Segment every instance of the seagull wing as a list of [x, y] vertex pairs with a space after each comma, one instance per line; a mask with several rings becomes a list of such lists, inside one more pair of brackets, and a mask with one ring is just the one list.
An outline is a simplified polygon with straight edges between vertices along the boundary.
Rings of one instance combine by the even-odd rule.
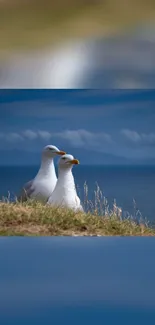
[[33, 180], [30, 180], [30, 181], [26, 183], [22, 189], [22, 190], [18, 198], [18, 200], [27, 201], [27, 199], [31, 197], [32, 194], [35, 190], [35, 188], [33, 184]]

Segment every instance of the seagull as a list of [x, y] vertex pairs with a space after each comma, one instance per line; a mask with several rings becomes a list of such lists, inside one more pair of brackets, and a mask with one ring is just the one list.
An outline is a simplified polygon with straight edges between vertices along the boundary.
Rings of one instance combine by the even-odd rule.
[[64, 151], [60, 151], [56, 146], [50, 145], [48, 145], [43, 148], [42, 155], [42, 159], [40, 168], [35, 178], [26, 183], [22, 189], [21, 193], [18, 198], [18, 200], [27, 201], [28, 198], [35, 199], [44, 203], [46, 203], [48, 199], [52, 193], [55, 187], [57, 182], [57, 178], [55, 170], [54, 161], [53, 161], [55, 156], [58, 155], [64, 155], [65, 153]]
[[52, 194], [49, 198], [47, 204], [50, 205], [62, 207], [66, 207], [75, 211], [79, 211], [83, 212], [83, 209], [76, 191], [73, 174], [72, 173], [72, 169], [73, 165], [78, 164], [79, 164], [79, 161], [69, 154], [65, 154], [60, 158], [58, 166], [58, 178], [57, 183], [54, 190]]

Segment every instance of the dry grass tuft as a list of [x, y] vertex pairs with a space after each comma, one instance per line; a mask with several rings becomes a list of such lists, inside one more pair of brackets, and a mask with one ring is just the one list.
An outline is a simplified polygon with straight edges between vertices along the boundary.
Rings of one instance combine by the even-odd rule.
[[112, 210], [97, 183], [94, 192], [94, 199], [89, 200], [89, 193], [87, 184], [85, 181], [83, 189], [84, 199], [83, 205], [85, 213], [80, 212], [76, 213], [68, 209], [52, 207], [48, 206], [34, 200], [29, 200], [26, 202], [21, 203], [15, 198], [14, 202], [11, 202], [11, 196], [8, 192], [8, 197], [3, 199], [0, 203], [0, 235], [4, 235], [9, 236], [13, 235], [22, 236], [155, 236], [155, 229], [148, 226], [148, 222], [143, 219], [142, 216], [136, 206], [136, 202], [134, 200], [134, 216], [129, 215], [124, 219], [122, 209], [118, 207], [114, 199]]
[[115, 214], [107, 216], [92, 215], [90, 212], [86, 213], [75, 213], [70, 210], [45, 206], [40, 203], [32, 201], [29, 201], [25, 203], [16, 202], [12, 203], [8, 202], [0, 202], [0, 235], [6, 236], [10, 236], [14, 235], [19, 236], [155, 236], [155, 229], [147, 227], [147, 224], [139, 224], [135, 221], [128, 219], [121, 220], [119, 216]]

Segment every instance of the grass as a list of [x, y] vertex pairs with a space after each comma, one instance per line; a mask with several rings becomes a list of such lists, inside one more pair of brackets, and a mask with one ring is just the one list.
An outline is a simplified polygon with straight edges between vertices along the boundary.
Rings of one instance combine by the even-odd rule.
[[103, 197], [98, 185], [95, 191], [95, 198], [94, 203], [88, 200], [88, 189], [85, 183], [84, 190], [85, 195], [84, 204], [87, 213], [82, 213], [80, 212], [76, 213], [71, 210], [60, 208], [46, 206], [36, 201], [31, 200], [22, 203], [17, 201], [15, 202], [10, 202], [9, 199], [5, 202], [1, 200], [0, 205], [0, 235], [3, 236], [155, 236], [155, 229], [148, 226], [148, 223], [142, 220], [136, 221], [133, 217], [123, 218], [121, 209], [116, 206], [114, 201], [113, 211], [109, 211], [107, 200]]
[[58, 1], [40, 0], [22, 1], [16, 0], [12, 1], [6, 0], [1, 2], [0, 3], [0, 28], [1, 50], [23, 49], [34, 49], [54, 44], [67, 38], [91, 37], [98, 35], [117, 32], [119, 29], [131, 27], [140, 22], [154, 21], [155, 15], [155, 0], [136, 0], [138, 1], [130, 0], [56, 0]]

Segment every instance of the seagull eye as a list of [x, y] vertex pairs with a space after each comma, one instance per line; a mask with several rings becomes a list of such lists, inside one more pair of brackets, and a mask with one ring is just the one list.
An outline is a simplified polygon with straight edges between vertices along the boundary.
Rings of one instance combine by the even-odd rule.
[[67, 157], [62, 157], [63, 160], [67, 159], [65, 158]]

